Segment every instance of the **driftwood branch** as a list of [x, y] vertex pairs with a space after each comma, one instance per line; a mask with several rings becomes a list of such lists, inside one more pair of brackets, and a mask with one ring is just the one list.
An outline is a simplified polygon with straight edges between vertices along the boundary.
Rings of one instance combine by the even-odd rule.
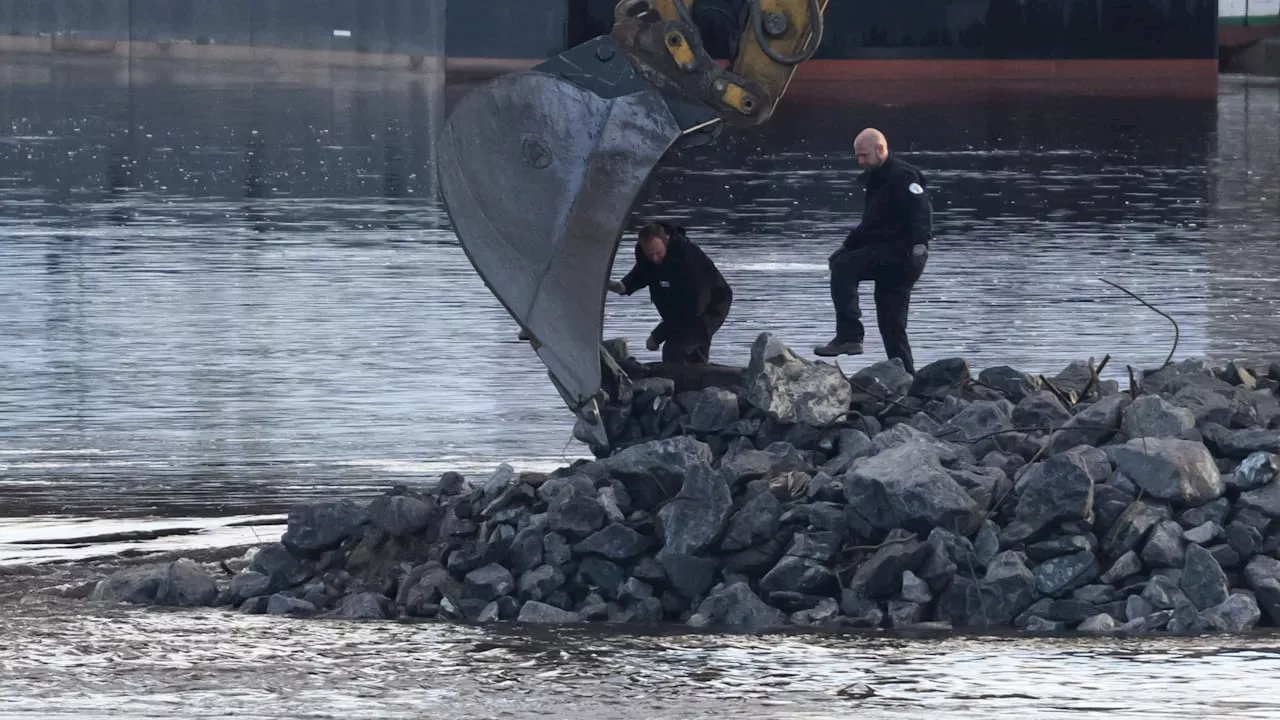
[[1174, 328], [1175, 334], [1173, 345], [1169, 353], [1161, 367], [1166, 367], [1171, 363], [1179, 343], [1180, 337], [1180, 327], [1174, 318], [1131, 291], [1118, 284], [1104, 278], [1100, 278], [1101, 281], [1117, 289], [1133, 298], [1143, 305], [1170, 321]]

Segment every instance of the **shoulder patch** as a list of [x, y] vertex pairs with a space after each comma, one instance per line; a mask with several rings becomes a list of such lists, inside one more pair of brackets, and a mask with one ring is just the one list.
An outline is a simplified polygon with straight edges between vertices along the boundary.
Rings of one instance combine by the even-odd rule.
[[913, 182], [908, 185], [909, 192], [916, 195], [921, 195], [924, 191], [921, 185], [917, 183]]

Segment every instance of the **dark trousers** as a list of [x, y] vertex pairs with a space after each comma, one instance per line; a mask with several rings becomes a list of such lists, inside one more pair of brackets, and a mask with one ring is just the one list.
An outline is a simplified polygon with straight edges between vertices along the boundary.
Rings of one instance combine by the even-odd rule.
[[704, 315], [677, 325], [662, 347], [662, 359], [663, 363], [708, 364], [711, 342], [714, 335], [724, 323], [730, 308], [730, 301], [723, 301], [710, 307]]
[[836, 317], [837, 342], [863, 342], [865, 334], [859, 303], [859, 282], [874, 281], [874, 299], [879, 329], [888, 358], [899, 358], [908, 372], [914, 373], [913, 358], [907, 334], [908, 315], [911, 293], [927, 262], [927, 254], [913, 261], [911, 254], [882, 244], [850, 249], [842, 249], [832, 256], [829, 263], [831, 273], [830, 286]]

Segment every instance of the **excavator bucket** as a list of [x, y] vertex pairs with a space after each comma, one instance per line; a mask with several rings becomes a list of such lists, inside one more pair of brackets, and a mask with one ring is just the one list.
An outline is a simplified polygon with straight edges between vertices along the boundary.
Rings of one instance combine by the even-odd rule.
[[436, 143], [440, 186], [451, 224], [470, 262], [492, 292], [527, 335], [566, 404], [587, 425], [596, 442], [608, 446], [600, 418], [603, 313], [606, 284], [621, 235], [635, 201], [663, 156], [675, 146], [690, 144], [718, 119], [713, 110], [645, 80], [614, 38], [603, 35], [527, 71], [501, 76], [468, 92], [453, 109]]

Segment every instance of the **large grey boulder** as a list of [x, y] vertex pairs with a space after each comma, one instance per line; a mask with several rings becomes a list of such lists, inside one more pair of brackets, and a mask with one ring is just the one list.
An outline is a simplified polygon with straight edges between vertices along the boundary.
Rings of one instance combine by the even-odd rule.
[[834, 421], [849, 410], [852, 399], [852, 386], [837, 366], [821, 362], [814, 362], [798, 356], [771, 333], [762, 333], [753, 344], [745, 381], [747, 402], [764, 411], [775, 421], [785, 424], [801, 423], [821, 427]]

